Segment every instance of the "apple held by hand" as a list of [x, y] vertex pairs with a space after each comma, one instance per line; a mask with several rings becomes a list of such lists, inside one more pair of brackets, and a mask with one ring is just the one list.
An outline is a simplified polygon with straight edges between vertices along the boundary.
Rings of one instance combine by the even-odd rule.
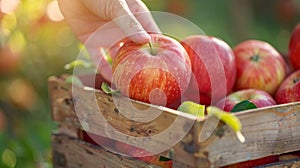
[[[232, 89], [236, 79], [236, 64], [234, 55], [229, 45], [222, 40], [214, 37], [210, 37], [202, 35], [195, 35], [184, 38], [181, 42], [187, 51], [191, 60], [193, 76], [189, 87], [185, 96], [200, 104], [209, 105], [230, 93]], [[194, 100], [197, 96], [199, 100]]]
[[169, 37], [163, 35], [151, 34], [151, 42], [147, 44], [138, 44], [127, 40], [121, 48], [120, 48], [113, 61], [112, 68], [113, 73], [112, 82], [115, 86], [123, 95], [131, 98], [137, 100], [153, 104], [165, 106], [169, 105], [182, 96], [189, 84], [191, 75], [191, 63], [186, 51], [180, 43]]
[[233, 92], [226, 97], [222, 99], [216, 103], [216, 106], [224, 110], [225, 111], [231, 111], [235, 105], [245, 100], [247, 100], [255, 105], [256, 105], [257, 108], [270, 106], [275, 105], [276, 105], [276, 103], [272, 96], [268, 93], [264, 91], [256, 89], [243, 89], [245, 90], [241, 90]]
[[278, 104], [282, 104], [292, 102], [300, 101], [300, 70], [297, 70], [288, 76], [282, 83], [276, 93], [275, 98], [275, 99]]
[[237, 80], [235, 85], [234, 90], [239, 90], [253, 88], [266, 91], [273, 96], [281, 83], [284, 79], [286, 75], [286, 63], [282, 57], [271, 45], [266, 42], [261, 41], [257, 40], [249, 40], [241, 43], [236, 46], [233, 50], [236, 58], [237, 68]]
[[290, 41], [289, 44], [289, 58], [290, 62], [295, 69], [300, 69], [300, 24], [298, 24], [294, 29], [291, 35]]

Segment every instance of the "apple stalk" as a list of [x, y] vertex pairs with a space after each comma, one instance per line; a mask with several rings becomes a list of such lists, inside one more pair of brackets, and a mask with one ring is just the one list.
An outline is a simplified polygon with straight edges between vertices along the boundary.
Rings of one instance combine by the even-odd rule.
[[150, 42], [148, 43], [150, 50], [150, 52], [152, 56], [156, 56], [157, 54], [157, 50], [155, 49], [154, 48], [152, 44], [152, 42]]
[[258, 54], [255, 55], [251, 57], [250, 56], [251, 61], [258, 62], [259, 58], [260, 58]]

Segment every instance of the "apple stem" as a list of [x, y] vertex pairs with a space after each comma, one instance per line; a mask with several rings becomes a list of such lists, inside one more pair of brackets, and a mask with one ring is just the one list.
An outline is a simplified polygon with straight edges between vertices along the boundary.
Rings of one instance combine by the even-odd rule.
[[300, 81], [300, 78], [294, 78], [293, 80], [294, 84]]
[[151, 55], [155, 56], [157, 54], [154, 48], [153, 47], [151, 42], [148, 43], [149, 46]]
[[252, 61], [258, 62], [259, 58], [259, 55], [257, 54], [253, 56], [250, 58]]

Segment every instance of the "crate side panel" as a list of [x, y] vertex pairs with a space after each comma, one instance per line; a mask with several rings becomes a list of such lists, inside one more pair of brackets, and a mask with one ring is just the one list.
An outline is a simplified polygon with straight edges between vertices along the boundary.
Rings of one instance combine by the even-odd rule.
[[102, 148], [86, 143], [77, 139], [72, 138], [65, 135], [57, 135], [52, 135], [53, 155], [53, 161], [54, 167], [60, 168], [68, 168], [97, 167], [107, 167], [122, 168], [127, 167], [138, 168], [142, 168], [149, 167], [158, 168], [158, 166], [146, 163], [136, 159], [118, 155], [111, 153]]
[[[216, 119], [209, 119], [205, 121], [210, 124], [200, 124], [202, 126], [197, 135], [204, 134], [209, 134], [210, 129], [205, 127], [216, 127], [211, 131], [211, 135], [207, 140], [197, 143], [199, 151], [198, 150], [199, 156], [207, 155], [212, 166], [223, 166], [254, 159], [262, 158], [268, 156], [281, 154], [300, 150], [300, 132], [298, 131], [300, 128], [300, 103], [292, 103], [290, 104], [282, 105], [273, 107], [253, 110], [244, 113], [238, 114], [243, 126], [242, 132], [246, 139], [246, 143], [240, 143], [236, 137], [235, 133], [226, 125], [222, 124], [217, 124], [220, 122]], [[208, 133], [204, 132], [208, 130]]]

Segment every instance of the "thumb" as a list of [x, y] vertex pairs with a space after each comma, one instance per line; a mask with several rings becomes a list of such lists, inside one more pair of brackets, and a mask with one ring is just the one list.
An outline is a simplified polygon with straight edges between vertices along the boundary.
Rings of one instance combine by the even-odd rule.
[[151, 39], [150, 35], [147, 33], [141, 24], [130, 10], [125, 0], [121, 0], [117, 1], [114, 2], [116, 2], [113, 10], [113, 16], [112, 14], [113, 19], [113, 23], [114, 21], [122, 30], [125, 35], [131, 40], [138, 43], [145, 44], [143, 43], [148, 43]]

